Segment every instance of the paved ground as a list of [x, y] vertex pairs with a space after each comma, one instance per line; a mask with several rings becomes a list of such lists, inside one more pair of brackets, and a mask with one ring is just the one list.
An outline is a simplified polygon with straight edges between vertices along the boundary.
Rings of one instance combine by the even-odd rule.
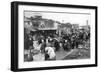
[[[68, 52], [67, 52], [62, 49], [60, 49], [60, 50], [56, 52], [56, 60], [61, 60], [62, 59], [71, 53], [73, 50], [72, 50]], [[43, 61], [44, 59], [44, 54], [40, 53], [38, 54], [37, 54], [33, 56], [35, 62], [36, 61]]]
[[[67, 52], [62, 49], [56, 52], [56, 60], [63, 60], [76, 59], [85, 59], [90, 58], [90, 50], [88, 49], [75, 49]], [[44, 54], [38, 53], [40, 54], [38, 54], [34, 56], [33, 55], [34, 61], [44, 61]]]
[[62, 50], [64, 49], [60, 49], [60, 50], [56, 52], [56, 60], [61, 60], [65, 57], [71, 53], [72, 53], [73, 50], [67, 51]]
[[86, 49], [82, 48], [84, 49], [74, 49], [72, 53], [63, 58], [63, 60], [76, 59], [86, 59], [90, 58], [90, 49]]
[[34, 61], [44, 61], [45, 57], [44, 59], [44, 54], [40, 53], [33, 56]]

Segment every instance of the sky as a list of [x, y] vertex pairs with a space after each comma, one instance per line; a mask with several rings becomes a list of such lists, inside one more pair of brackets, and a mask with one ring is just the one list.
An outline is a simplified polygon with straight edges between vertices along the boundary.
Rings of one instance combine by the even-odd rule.
[[29, 11], [25, 11], [24, 14], [26, 17], [29, 17], [37, 15], [41, 15], [42, 17], [43, 18], [50, 19], [61, 22], [62, 23], [68, 23], [75, 24], [79, 24], [80, 26], [87, 25], [87, 19], [88, 21], [88, 25], [90, 25], [90, 19], [91, 15], [90, 14], [86, 14], [74, 13], [69, 13], [67, 12], [63, 13], [59, 13], [53, 12], [55, 13], [51, 12], [39, 12]]

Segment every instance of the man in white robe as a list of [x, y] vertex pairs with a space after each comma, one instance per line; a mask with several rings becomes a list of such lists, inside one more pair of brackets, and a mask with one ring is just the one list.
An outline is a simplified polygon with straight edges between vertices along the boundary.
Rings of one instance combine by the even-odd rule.
[[49, 60], [55, 60], [56, 59], [56, 55], [53, 47], [47, 47], [46, 46], [45, 51], [47, 51], [47, 53], [49, 56]]

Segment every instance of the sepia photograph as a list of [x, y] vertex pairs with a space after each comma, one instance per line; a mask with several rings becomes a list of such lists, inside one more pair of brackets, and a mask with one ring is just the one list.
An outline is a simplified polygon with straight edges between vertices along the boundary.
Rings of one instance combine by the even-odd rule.
[[88, 13], [82, 13], [64, 12], [57, 12], [39, 11], [24, 11], [24, 62], [44, 61], [49, 61], [62, 60], [66, 60], [83, 59], [89, 59], [91, 57], [90, 54], [90, 35], [91, 34], [90, 32], [91, 28], [90, 23], [90, 14]]

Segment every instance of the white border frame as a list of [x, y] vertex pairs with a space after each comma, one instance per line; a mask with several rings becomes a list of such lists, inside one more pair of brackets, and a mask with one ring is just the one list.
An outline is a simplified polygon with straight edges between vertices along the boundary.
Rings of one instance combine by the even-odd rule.
[[[18, 48], [18, 68], [34, 68], [39, 67], [37, 68], [41, 67], [45, 67], [60, 66], [69, 66], [78, 65], [95, 64], [95, 42], [94, 44], [95, 40], [95, 33], [94, 35], [95, 31], [95, 10], [91, 9], [85, 9], [79, 8], [81, 9], [75, 8], [69, 8], [65, 7], [67, 8], [53, 7], [39, 6], [31, 6], [19, 5], [18, 8], [18, 22], [19, 20], [18, 25], [19, 25], [18, 30], [18, 36], [19, 34], [18, 39], [19, 37], [18, 42], [19, 40], [18, 45], [19, 45]], [[91, 40], [92, 38], [91, 43], [91, 57], [90, 59], [86, 59], [82, 60], [84, 59], [76, 60], [70, 60], [56, 61], [47, 61], [33, 62], [24, 62], [24, 55], [23, 57], [24, 51], [24, 44], [23, 40], [24, 42], [24, 37], [23, 32], [24, 34], [24, 28], [23, 30], [24, 26], [24, 20], [23, 15], [24, 17], [23, 12], [24, 10], [28, 10], [43, 11], [51, 11], [60, 12], [58, 11], [63, 12], [63, 11], [66, 12], [66, 11], [73, 12], [88, 13], [92, 14], [91, 15], [91, 23], [90, 21], [91, 25]]]

